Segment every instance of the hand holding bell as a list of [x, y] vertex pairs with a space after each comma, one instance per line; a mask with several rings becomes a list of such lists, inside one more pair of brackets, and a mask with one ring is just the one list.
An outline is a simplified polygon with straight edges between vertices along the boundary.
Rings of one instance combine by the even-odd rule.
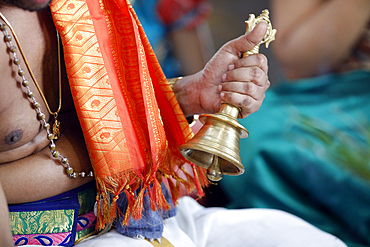
[[[243, 174], [245, 169], [241, 162], [240, 153], [240, 138], [246, 138], [249, 134], [246, 128], [239, 123], [237, 119], [239, 112], [239, 108], [227, 103], [222, 103], [220, 111], [216, 114], [204, 114], [199, 117], [199, 121], [204, 125], [193, 138], [188, 142], [180, 146], [180, 150], [183, 156], [190, 161], [199, 166], [207, 169], [207, 176], [210, 181], [217, 182], [221, 180], [224, 174], [229, 175], [239, 175]], [[272, 28], [269, 18], [269, 14], [268, 10], [264, 10], [261, 15], [256, 18], [253, 14], [250, 14], [249, 19], [245, 22], [247, 26], [247, 33], [249, 33], [258, 23], [262, 21], [267, 23], [268, 27], [266, 34], [261, 42], [249, 51], [243, 53], [242, 57], [258, 53], [260, 44], [265, 43], [267, 49], [270, 42], [275, 39], [276, 30]]]

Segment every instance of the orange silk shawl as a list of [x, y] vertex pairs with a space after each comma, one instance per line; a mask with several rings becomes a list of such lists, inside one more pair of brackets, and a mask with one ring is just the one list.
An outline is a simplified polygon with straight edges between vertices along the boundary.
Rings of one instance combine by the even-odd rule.
[[50, 6], [55, 25], [60, 34], [63, 43], [65, 62], [71, 90], [94, 172], [98, 191], [97, 201], [99, 210], [97, 228], [101, 229], [117, 218], [117, 213], [121, 213], [116, 204], [119, 194], [123, 191], [129, 200], [123, 224], [128, 224], [129, 216], [140, 220], [143, 207], [143, 198], [148, 192], [153, 210], [170, 208], [162, 193], [161, 184], [165, 183], [170, 191], [174, 202], [185, 193], [197, 189], [198, 196], [203, 194], [201, 187], [207, 183], [203, 171], [189, 163], [191, 169], [184, 169], [187, 162], [179, 151], [179, 145], [189, 140], [193, 134], [165, 77], [140, 23], [130, 3], [125, 0], [54, 0]]

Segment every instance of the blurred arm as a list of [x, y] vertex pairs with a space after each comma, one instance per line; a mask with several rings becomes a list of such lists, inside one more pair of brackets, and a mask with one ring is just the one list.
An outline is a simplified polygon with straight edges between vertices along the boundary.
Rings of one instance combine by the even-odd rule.
[[171, 42], [173, 46], [173, 51], [176, 58], [180, 63], [182, 68], [183, 75], [192, 74], [202, 69], [207, 62], [212, 56], [215, 52], [212, 36], [207, 21], [203, 21], [202, 23], [191, 29], [186, 29], [184, 28], [176, 30], [171, 31], [169, 35]]
[[356, 44], [363, 33], [370, 17], [370, 1], [366, 0], [306, 0], [302, 1], [292, 0], [273, 0], [271, 13], [274, 27], [278, 30], [276, 40], [274, 44], [274, 50], [276, 57], [281, 64], [288, 78], [301, 78], [314, 76], [332, 71], [341, 62], [350, 54], [351, 50]]
[[9, 222], [9, 217], [8, 208], [5, 196], [0, 182], [0, 246], [5, 247], [13, 247], [14, 245], [12, 237], [11, 230]]
[[208, 24], [207, 19], [211, 11], [211, 5], [209, 0], [158, 0], [157, 8], [159, 16], [169, 31], [168, 36], [173, 47], [174, 55], [181, 65], [183, 75], [192, 74], [197, 72], [202, 69], [208, 60], [212, 57], [215, 52], [212, 35]]

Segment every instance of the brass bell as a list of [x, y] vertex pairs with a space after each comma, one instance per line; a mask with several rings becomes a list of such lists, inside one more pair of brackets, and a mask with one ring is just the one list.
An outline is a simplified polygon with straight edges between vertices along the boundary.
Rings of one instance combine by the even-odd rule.
[[[221, 180], [224, 174], [229, 175], [240, 175], [244, 173], [245, 169], [241, 162], [240, 153], [240, 138], [246, 138], [249, 134], [246, 128], [239, 123], [237, 119], [239, 112], [239, 108], [230, 104], [222, 103], [220, 111], [216, 114], [204, 114], [199, 117], [199, 121], [204, 125], [191, 140], [180, 146], [180, 150], [183, 156], [194, 164], [207, 169], [207, 176], [210, 181], [217, 182]], [[249, 51], [245, 52], [242, 57], [259, 52], [259, 45], [263, 43], [268, 47], [269, 43], [275, 39], [276, 29], [272, 29], [271, 23], [269, 20], [269, 14], [268, 10], [264, 10], [260, 16], [256, 18], [252, 13], [246, 22], [248, 33], [261, 21], [268, 23], [268, 28], [265, 36], [261, 43]]]
[[238, 108], [229, 104], [223, 103], [220, 111], [216, 114], [204, 114], [199, 117], [199, 121], [204, 124], [198, 132], [190, 141], [180, 146], [180, 150], [183, 156], [193, 163], [206, 169], [208, 179], [214, 182], [221, 181], [223, 174], [230, 175], [238, 175], [243, 173], [245, 169], [241, 162], [239, 145], [240, 141], [240, 137], [244, 138], [248, 136], [248, 131], [236, 120], [239, 113]]

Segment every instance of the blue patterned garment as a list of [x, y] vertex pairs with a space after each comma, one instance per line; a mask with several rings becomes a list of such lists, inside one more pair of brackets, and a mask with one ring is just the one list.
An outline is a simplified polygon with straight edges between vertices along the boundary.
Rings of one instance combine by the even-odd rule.
[[[144, 237], [150, 240], [156, 239], [160, 239], [162, 236], [164, 227], [163, 220], [176, 215], [176, 209], [172, 203], [172, 200], [170, 195], [164, 184], [162, 184], [162, 190], [165, 197], [167, 201], [170, 205], [171, 209], [167, 211], [153, 211], [151, 208], [149, 196], [147, 192], [143, 199], [144, 207], [141, 220], [135, 220], [132, 218], [129, 219], [129, 226], [122, 226], [119, 222], [123, 222], [123, 216], [116, 221], [115, 225], [117, 230], [122, 234], [130, 237], [137, 238], [142, 238]], [[122, 209], [126, 210], [127, 206], [127, 198], [125, 193], [122, 193], [117, 201], [117, 205]]]

